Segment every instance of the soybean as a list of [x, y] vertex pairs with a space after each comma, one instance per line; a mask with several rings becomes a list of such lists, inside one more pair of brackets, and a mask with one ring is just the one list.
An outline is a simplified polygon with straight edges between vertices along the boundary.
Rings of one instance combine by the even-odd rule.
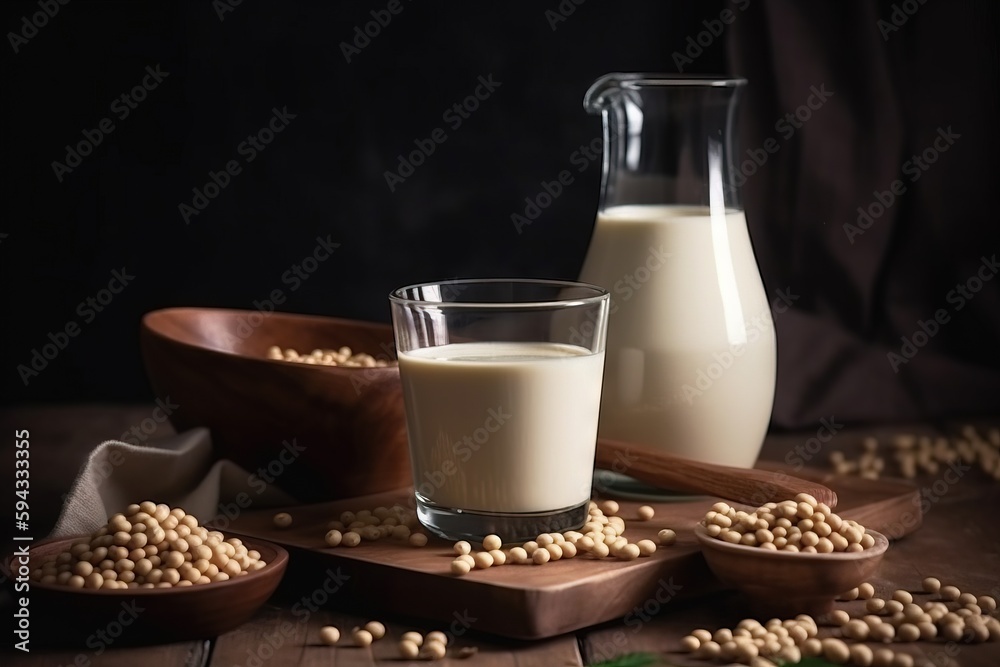
[[646, 539], [640, 540], [634, 545], [638, 548], [639, 556], [648, 557], [655, 553], [657, 549], [657, 545], [651, 540]]
[[498, 535], [491, 534], [486, 536], [483, 540], [482, 544], [485, 551], [491, 551], [499, 549], [502, 545], [502, 541]]
[[384, 637], [386, 633], [386, 629], [383, 623], [376, 621], [370, 621], [362, 628], [366, 631], [369, 632], [373, 639], [374, 640], [378, 640]]
[[473, 557], [475, 561], [475, 567], [478, 569], [486, 569], [490, 567], [494, 564], [494, 559], [490, 552], [485, 551], [481, 551], [476, 553]]
[[822, 639], [823, 655], [828, 661], [838, 664], [846, 664], [850, 658], [850, 651], [847, 645], [841, 640], [833, 638]]
[[[416, 659], [419, 655], [420, 651], [419, 644], [407, 639], [402, 639], [399, 644], [399, 651], [402, 658], [410, 660]], [[411, 635], [416, 633], [407, 633]]]
[[428, 641], [424, 647], [424, 653], [427, 658], [433, 660], [438, 660], [442, 659], [446, 656], [447, 650], [445, 645], [436, 641]]
[[441, 643], [443, 645], [447, 646], [448, 642], [448, 638], [445, 633], [437, 630], [429, 632], [424, 639], [426, 643], [435, 642]]
[[419, 647], [423, 644], [424, 638], [421, 634], [413, 631], [409, 631], [404, 633], [401, 637], [401, 642], [408, 641]]
[[333, 645], [337, 644], [341, 636], [339, 629], [333, 626], [325, 626], [320, 629], [320, 640], [327, 645]]
[[658, 539], [660, 544], [667, 546], [674, 544], [676, 541], [676, 534], [674, 530], [670, 529], [663, 529], [658, 532]]
[[374, 639], [372, 633], [367, 630], [361, 629], [355, 629], [352, 633], [352, 638], [355, 644], [360, 647], [367, 647], [371, 645]]

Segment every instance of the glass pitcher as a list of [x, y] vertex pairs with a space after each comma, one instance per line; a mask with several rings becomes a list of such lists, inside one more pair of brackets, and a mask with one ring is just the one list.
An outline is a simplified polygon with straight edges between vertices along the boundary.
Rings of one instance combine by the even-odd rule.
[[752, 248], [741, 200], [735, 129], [737, 107], [746, 79], [709, 79], [650, 74], [610, 74], [597, 79], [585, 95], [585, 110], [601, 114], [603, 123], [603, 173], [599, 211], [580, 280], [604, 287], [612, 294], [600, 423], [600, 437], [646, 444], [686, 458], [741, 467], [754, 466], [770, 420], [776, 377], [776, 343], [770, 309]]

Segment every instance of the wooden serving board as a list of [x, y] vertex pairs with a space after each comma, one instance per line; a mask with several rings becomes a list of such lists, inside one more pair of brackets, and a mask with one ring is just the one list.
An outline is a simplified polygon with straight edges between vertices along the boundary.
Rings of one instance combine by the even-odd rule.
[[[317, 592], [334, 579], [336, 603], [358, 605], [405, 616], [415, 616], [440, 622], [441, 629], [455, 632], [463, 627], [519, 639], [546, 638], [615, 619], [629, 626], [658, 613], [669, 600], [703, 594], [720, 588], [703, 560], [692, 529], [716, 499], [647, 503], [619, 500], [629, 540], [654, 539], [660, 529], [669, 527], [678, 533], [675, 545], [659, 548], [653, 556], [628, 562], [611, 559], [574, 558], [542, 565], [504, 565], [458, 577], [450, 573], [453, 543], [432, 537], [427, 546], [418, 549], [388, 538], [354, 547], [327, 548], [323, 540], [327, 524], [346, 510], [372, 509], [397, 503], [407, 506], [411, 491], [405, 490], [285, 509], [294, 517], [293, 527], [278, 530], [271, 520], [278, 509], [242, 513], [225, 530], [277, 542], [293, 549], [288, 573], [306, 571]], [[794, 474], [822, 481], [839, 495], [838, 513], [896, 539], [920, 527], [920, 505], [917, 487], [900, 480], [867, 480], [799, 471]], [[651, 504], [657, 513], [650, 522], [639, 522], [636, 509], [642, 504]], [[319, 605], [329, 596], [320, 594]]]

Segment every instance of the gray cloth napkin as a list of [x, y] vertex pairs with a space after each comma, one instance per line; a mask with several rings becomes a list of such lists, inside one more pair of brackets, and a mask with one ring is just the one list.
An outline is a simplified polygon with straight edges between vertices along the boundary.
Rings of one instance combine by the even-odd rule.
[[220, 505], [229, 505], [241, 491], [251, 498], [250, 509], [294, 504], [294, 499], [276, 487], [268, 484], [229, 460], [213, 461], [211, 440], [207, 428], [198, 428], [174, 436], [139, 446], [115, 440], [104, 441], [93, 450], [78, 474], [65, 500], [62, 510], [51, 537], [66, 537], [91, 533], [105, 524], [109, 516], [123, 511], [127, 505], [147, 500], [182, 508], [204, 524], [221, 515]]

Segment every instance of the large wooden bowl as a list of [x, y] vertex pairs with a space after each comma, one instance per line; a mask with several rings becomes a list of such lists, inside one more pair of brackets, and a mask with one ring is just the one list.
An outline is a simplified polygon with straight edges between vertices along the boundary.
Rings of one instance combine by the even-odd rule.
[[[23, 594], [28, 597], [31, 647], [37, 642], [49, 646], [77, 646], [94, 651], [100, 648], [212, 638], [238, 627], [251, 618], [276, 590], [287, 567], [289, 553], [278, 545], [254, 538], [241, 538], [247, 547], [258, 551], [267, 565], [260, 570], [226, 581], [187, 587], [116, 590], [75, 589], [60, 585], [31, 582], [29, 593], [12, 592], [15, 600]], [[30, 549], [28, 570], [39, 567], [44, 558], [62, 552], [80, 538], [74, 537], [39, 544]], [[16, 556], [7, 561], [15, 578], [22, 564]], [[14, 577], [7, 584], [14, 586]]]
[[209, 427], [218, 457], [229, 458], [306, 503], [363, 495], [410, 485], [411, 477], [399, 372], [397, 367], [363, 368], [310, 365], [267, 359], [267, 349], [274, 345], [307, 353], [314, 349], [348, 346], [356, 353], [365, 352], [377, 358], [395, 358], [392, 329], [387, 325], [313, 316], [206, 308], [174, 308], [147, 313], [142, 320], [140, 336], [143, 359], [155, 394], [178, 405], [169, 418], [178, 431], [200, 426]]

